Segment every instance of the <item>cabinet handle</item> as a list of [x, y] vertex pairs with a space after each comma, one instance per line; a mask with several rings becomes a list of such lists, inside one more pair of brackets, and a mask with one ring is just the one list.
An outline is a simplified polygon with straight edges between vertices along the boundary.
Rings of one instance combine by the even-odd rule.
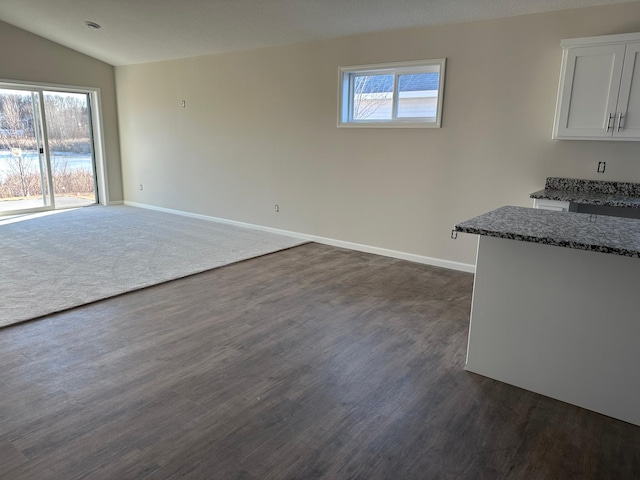
[[624, 117], [622, 113], [619, 113], [618, 124], [617, 128], [617, 132], [620, 132], [621, 128], [621, 124]]
[[612, 128], [611, 123], [611, 122], [614, 117], [614, 113], [610, 113], [608, 117], [607, 124], [606, 132], [610, 132], [608, 131]]

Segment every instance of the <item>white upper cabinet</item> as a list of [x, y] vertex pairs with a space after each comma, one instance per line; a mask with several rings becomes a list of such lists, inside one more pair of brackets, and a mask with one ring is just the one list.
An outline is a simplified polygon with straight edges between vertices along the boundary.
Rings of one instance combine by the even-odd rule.
[[614, 137], [640, 139], [640, 42], [636, 43], [628, 44], [626, 48], [623, 73], [617, 107], [618, 115], [618, 120], [616, 129], [614, 133]]
[[564, 40], [560, 43], [563, 48], [563, 57], [553, 134], [553, 138], [563, 139], [610, 140], [640, 140], [640, 34], [627, 34]]

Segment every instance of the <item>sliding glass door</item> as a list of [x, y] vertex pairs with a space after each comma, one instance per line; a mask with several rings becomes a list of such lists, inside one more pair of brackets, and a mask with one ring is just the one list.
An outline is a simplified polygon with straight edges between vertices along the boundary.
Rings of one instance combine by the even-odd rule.
[[44, 151], [40, 104], [40, 96], [38, 92], [0, 89], [0, 213], [46, 208], [52, 206], [50, 176]]
[[82, 206], [97, 203], [95, 160], [93, 145], [90, 94], [45, 90], [4, 88], [0, 87], [0, 215]]
[[96, 202], [95, 164], [94, 160], [89, 95], [85, 93], [75, 93], [43, 91], [47, 138], [53, 187], [54, 199], [56, 208], [63, 208], [88, 205]]

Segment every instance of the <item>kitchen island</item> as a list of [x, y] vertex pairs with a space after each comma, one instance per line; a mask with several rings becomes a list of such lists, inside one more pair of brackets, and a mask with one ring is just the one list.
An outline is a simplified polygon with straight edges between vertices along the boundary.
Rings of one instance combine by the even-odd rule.
[[455, 226], [456, 231], [480, 235], [479, 239], [466, 366], [467, 370], [635, 424], [640, 426], [640, 298], [638, 284], [640, 277], [640, 220], [599, 215], [541, 210], [521, 207], [503, 207]]

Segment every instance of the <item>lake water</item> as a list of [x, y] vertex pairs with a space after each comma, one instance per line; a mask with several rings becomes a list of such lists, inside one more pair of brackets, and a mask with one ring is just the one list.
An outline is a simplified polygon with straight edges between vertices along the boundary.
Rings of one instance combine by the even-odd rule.
[[[67, 152], [51, 152], [51, 160], [53, 169], [66, 167], [69, 170], [92, 170], [92, 158], [91, 154], [75, 154]], [[12, 171], [11, 166], [15, 161], [15, 157], [12, 156], [10, 152], [4, 151], [0, 151], [0, 180], [4, 179], [7, 174]], [[38, 172], [38, 165], [39, 157], [37, 153], [33, 152], [26, 152], [21, 156], [29, 162], [32, 171]]]

